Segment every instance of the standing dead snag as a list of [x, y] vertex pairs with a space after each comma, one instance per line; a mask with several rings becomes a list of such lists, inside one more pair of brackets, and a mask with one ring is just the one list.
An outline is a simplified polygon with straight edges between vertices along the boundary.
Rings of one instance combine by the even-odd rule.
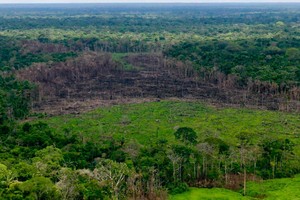
[[104, 160], [100, 162], [94, 170], [93, 172], [94, 176], [98, 181], [103, 182], [107, 181], [110, 185], [113, 193], [113, 199], [119, 199], [119, 193], [121, 189], [123, 184], [125, 184], [126, 180], [125, 180], [127, 175], [128, 176], [130, 172], [130, 171], [126, 164], [124, 163], [118, 163], [114, 161], [110, 160]]
[[178, 155], [172, 150], [168, 152], [168, 157], [172, 163], [173, 170], [173, 174], [174, 182], [178, 181], [177, 180], [177, 173], [175, 173], [179, 171], [179, 162], [180, 164], [182, 162], [182, 158]]
[[240, 162], [241, 166], [243, 169], [243, 193], [244, 197], [246, 194], [247, 172], [247, 166], [256, 159], [253, 158], [255, 152], [257, 148], [251, 143], [251, 139], [253, 136], [252, 134], [245, 132], [241, 132], [237, 137], [239, 140], [238, 148], [239, 150]]

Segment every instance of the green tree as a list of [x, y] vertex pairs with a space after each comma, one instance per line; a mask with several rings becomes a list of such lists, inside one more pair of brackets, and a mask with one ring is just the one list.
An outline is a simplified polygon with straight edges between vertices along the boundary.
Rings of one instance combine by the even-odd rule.
[[291, 60], [294, 61], [300, 59], [300, 50], [297, 48], [288, 48], [286, 51], [286, 55], [290, 61]]
[[59, 191], [49, 178], [41, 177], [35, 177], [21, 184], [19, 187], [23, 193], [24, 198], [27, 199], [46, 200], [60, 199]]
[[189, 144], [194, 145], [197, 143], [197, 134], [192, 128], [186, 127], [180, 127], [182, 128], [178, 128], [176, 132], [174, 134], [176, 139], [177, 139], [185, 143], [185, 144]]
[[33, 164], [37, 170], [37, 172], [36, 176], [40, 176], [40, 175], [44, 176], [49, 177], [57, 176], [57, 174], [61, 167], [61, 164], [63, 160], [63, 155], [61, 150], [52, 146], [49, 146], [45, 148], [41, 150], [40, 150], [35, 153], [36, 157], [35, 156], [32, 160]]
[[0, 187], [6, 187], [13, 181], [15, 176], [14, 175], [12, 171], [8, 169], [6, 165], [0, 163]]

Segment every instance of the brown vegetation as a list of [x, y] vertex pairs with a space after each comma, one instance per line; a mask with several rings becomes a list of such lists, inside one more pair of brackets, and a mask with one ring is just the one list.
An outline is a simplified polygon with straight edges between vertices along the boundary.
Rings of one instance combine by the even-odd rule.
[[158, 99], [173, 98], [194, 99], [207, 101], [215, 103], [240, 105], [238, 106], [256, 107], [267, 109], [289, 111], [300, 111], [300, 89], [296, 87], [289, 88], [270, 83], [249, 80], [247, 86], [239, 86], [238, 77], [231, 75], [227, 76], [216, 70], [196, 72], [192, 67], [191, 63], [164, 58], [161, 54], [131, 54], [125, 57], [124, 60], [137, 68], [133, 70], [127, 70], [112, 60], [111, 54], [105, 53], [85, 52], [80, 56], [63, 62], [55, 63], [37, 63], [28, 68], [18, 71], [17, 76], [21, 79], [30, 80], [38, 85], [38, 89], [34, 97], [35, 101], [33, 106], [36, 111], [45, 111], [48, 106], [56, 113], [77, 112], [100, 105], [109, 103], [128, 102], [135, 101], [140, 98], [144, 101]]

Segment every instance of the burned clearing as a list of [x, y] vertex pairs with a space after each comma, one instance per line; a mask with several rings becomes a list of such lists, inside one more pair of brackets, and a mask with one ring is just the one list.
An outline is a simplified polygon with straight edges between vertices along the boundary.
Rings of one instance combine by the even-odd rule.
[[198, 72], [191, 67], [190, 63], [166, 58], [161, 54], [129, 54], [122, 58], [126, 64], [132, 65], [134, 69], [126, 69], [119, 63], [114, 61], [111, 54], [107, 53], [91, 52], [86, 52], [76, 58], [71, 58], [64, 62], [52, 63], [37, 63], [28, 68], [17, 71], [17, 77], [22, 80], [28, 80], [38, 85], [33, 97], [33, 109], [38, 112], [48, 112], [53, 114], [73, 113], [77, 113], [89, 108], [91, 109], [101, 105], [105, 105], [128, 102], [145, 101], [152, 101], [171, 98], [188, 99], [201, 100], [222, 105], [232, 105], [244, 107], [256, 107], [265, 109], [291, 111], [300, 111], [299, 94], [299, 89], [292, 90], [281, 92], [279, 88], [274, 87], [270, 84], [257, 81], [253, 82], [249, 82], [247, 86], [240, 86], [236, 77], [232, 75], [226, 75], [220, 72], [215, 71], [204, 71]]

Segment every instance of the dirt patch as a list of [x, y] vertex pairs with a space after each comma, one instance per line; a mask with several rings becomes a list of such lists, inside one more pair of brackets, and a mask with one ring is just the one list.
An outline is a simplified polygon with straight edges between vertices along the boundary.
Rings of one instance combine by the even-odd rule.
[[33, 107], [33, 112], [38, 113], [45, 113], [49, 116], [53, 116], [65, 114], [79, 114], [93, 110], [96, 108], [102, 107], [106, 107], [114, 105], [126, 104], [139, 103], [151, 102], [160, 101], [157, 99], [152, 98], [154, 99], [149, 98], [145, 99], [139, 98], [133, 99], [135, 98], [126, 98], [115, 100], [103, 100], [95, 98], [96, 99], [87, 99], [77, 100], [71, 99], [69, 100], [59, 99], [55, 102], [46, 102], [44, 106], [38, 107]]

